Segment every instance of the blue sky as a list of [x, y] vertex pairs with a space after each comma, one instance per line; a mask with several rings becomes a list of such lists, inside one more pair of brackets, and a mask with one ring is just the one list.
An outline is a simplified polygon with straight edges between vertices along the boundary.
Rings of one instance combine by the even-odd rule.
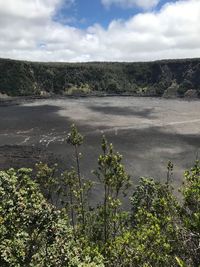
[[[64, 8], [58, 11], [57, 15], [56, 15], [59, 22], [59, 17], [66, 18], [71, 17], [73, 22], [69, 22], [70, 25], [75, 26], [79, 28], [86, 28], [96, 23], [100, 24], [104, 27], [107, 27], [112, 20], [115, 19], [127, 19], [140, 11], [140, 7], [138, 9], [136, 5], [134, 8], [122, 8], [118, 6], [113, 6], [109, 8], [105, 8], [102, 4], [100, 0], [77, 0], [76, 3], [69, 8]], [[74, 17], [74, 22], [73, 20]]]
[[167, 3], [174, 2], [177, 0], [162, 0], [155, 6], [148, 9], [144, 9], [141, 7], [136, 6], [138, 5], [133, 5], [132, 7], [128, 7], [114, 4], [107, 8], [102, 4], [101, 0], [77, 0], [69, 6], [64, 4], [56, 13], [54, 19], [64, 24], [74, 26], [83, 29], [87, 28], [93, 24], [97, 23], [104, 27], [104, 28], [108, 27], [109, 23], [113, 20], [119, 19], [126, 20], [139, 13], [142, 13], [150, 11], [155, 11], [153, 12], [159, 11], [160, 8]]
[[5, 0], [0, 0], [0, 57], [36, 61], [63, 61], [67, 62], [98, 61], [125, 61], [129, 62], [136, 61], [149, 61], [170, 58], [187, 58], [200, 57], [200, 0]]

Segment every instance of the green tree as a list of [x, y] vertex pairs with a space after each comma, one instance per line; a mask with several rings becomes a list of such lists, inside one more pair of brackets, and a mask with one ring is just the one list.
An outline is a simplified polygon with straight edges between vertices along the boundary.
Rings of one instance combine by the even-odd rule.
[[98, 161], [98, 171], [94, 172], [103, 185], [104, 189], [103, 203], [99, 205], [98, 209], [99, 215], [97, 218], [104, 218], [101, 222], [103, 227], [102, 231], [104, 243], [105, 243], [111, 238], [113, 238], [119, 233], [122, 226], [120, 219], [126, 214], [122, 214], [120, 208], [121, 204], [120, 195], [125, 192], [130, 185], [130, 176], [126, 172], [123, 164], [122, 163], [122, 156], [117, 151], [115, 154], [112, 143], [108, 145], [106, 138], [103, 136], [101, 147], [103, 153], [99, 156]]
[[39, 162], [41, 163], [39, 163], [35, 165], [36, 177], [36, 181], [39, 185], [41, 190], [48, 201], [51, 201], [51, 203], [55, 203], [56, 202], [57, 194], [57, 189], [59, 184], [59, 180], [57, 172], [57, 164], [53, 164], [55, 165], [52, 167], [49, 166], [45, 163]]
[[145, 178], [141, 178], [139, 186], [136, 189], [131, 199], [132, 207], [132, 218], [133, 234], [135, 237], [133, 246], [135, 246], [134, 254], [135, 264], [139, 266], [176, 266], [176, 262], [175, 257], [183, 254], [180, 237], [180, 225], [179, 212], [180, 208], [178, 203], [171, 191], [168, 184], [162, 184], [151, 179]]
[[42, 194], [39, 187], [31, 178], [31, 169], [21, 169], [17, 171], [12, 169], [0, 172], [0, 266], [5, 267], [40, 267], [53, 266], [70, 267], [89, 266], [87, 267], [103, 266], [102, 258], [98, 252], [88, 245], [86, 236], [84, 242], [81, 239], [77, 240], [74, 237], [73, 231], [69, 224], [65, 211], [57, 210], [53, 205], [48, 203]]
[[80, 166], [80, 156], [81, 156], [78, 150], [79, 146], [82, 145], [83, 141], [83, 137], [78, 131], [75, 125], [71, 125], [71, 130], [67, 137], [67, 142], [74, 147], [74, 151], [76, 162], [76, 167], [78, 180], [79, 192], [78, 192], [80, 200], [82, 222], [83, 228], [85, 224], [85, 213], [83, 195], [83, 178], [81, 177]]
[[80, 222], [79, 227], [80, 232], [84, 233], [86, 231], [87, 221], [89, 216], [88, 211], [88, 194], [92, 187], [93, 183], [89, 180], [85, 180], [81, 174], [80, 165], [81, 153], [79, 153], [79, 147], [82, 145], [83, 141], [83, 136], [78, 132], [77, 128], [74, 124], [71, 126], [71, 130], [67, 137], [67, 142], [74, 147], [74, 154], [76, 165], [75, 163], [75, 168], [73, 167], [71, 172], [65, 172], [63, 176], [64, 180], [63, 184], [67, 186], [66, 191], [68, 190], [69, 202], [69, 206], [71, 217], [73, 228], [75, 224], [75, 217], [77, 218], [79, 222]]
[[182, 216], [183, 222], [185, 227], [184, 240], [187, 250], [189, 259], [188, 261], [190, 265], [195, 266], [200, 266], [200, 245], [199, 247], [200, 241], [200, 166], [199, 161], [196, 161], [195, 166], [185, 172], [185, 179], [184, 186], [182, 191], [183, 195]]

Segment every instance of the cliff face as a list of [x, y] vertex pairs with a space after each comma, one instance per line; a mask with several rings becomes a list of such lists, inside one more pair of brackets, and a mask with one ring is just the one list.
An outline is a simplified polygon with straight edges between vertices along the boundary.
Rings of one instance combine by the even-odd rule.
[[106, 93], [111, 93], [120, 94], [125, 93], [141, 95], [147, 95], [160, 96], [164, 95], [168, 97], [173, 96], [181, 96], [188, 95], [188, 90], [193, 90], [194, 95], [200, 96], [200, 59], [169, 60], [139, 63], [52, 63], [37, 63], [4, 59], [0, 59], [0, 93], [13, 96], [32, 95], [65, 94], [64, 95], [79, 93], [77, 94]]

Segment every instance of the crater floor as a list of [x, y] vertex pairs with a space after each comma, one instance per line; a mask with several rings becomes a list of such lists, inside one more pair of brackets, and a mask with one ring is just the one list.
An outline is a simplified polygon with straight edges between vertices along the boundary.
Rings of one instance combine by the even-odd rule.
[[[97, 157], [100, 152], [100, 145], [102, 133], [106, 135], [109, 141], [113, 143], [115, 148], [124, 156], [124, 163], [133, 180], [136, 182], [140, 176], [151, 176], [164, 181], [166, 178], [166, 168], [168, 160], [171, 160], [175, 165], [173, 182], [176, 189], [181, 183], [184, 170], [192, 165], [199, 156], [200, 148], [200, 101], [171, 100], [156, 98], [112, 97], [91, 97], [78, 99], [68, 98], [64, 99], [34, 100], [30, 102], [22, 102], [18, 105], [0, 105], [1, 122], [0, 125], [0, 168], [27, 166], [31, 166], [38, 161], [57, 161], [62, 168], [69, 168], [73, 163], [72, 150], [66, 142], [66, 136], [69, 131], [71, 123], [75, 123], [86, 139], [81, 149], [83, 155], [82, 164], [82, 171], [85, 177], [89, 176], [92, 177], [91, 170], [96, 168]], [[96, 196], [99, 194], [97, 189]]]

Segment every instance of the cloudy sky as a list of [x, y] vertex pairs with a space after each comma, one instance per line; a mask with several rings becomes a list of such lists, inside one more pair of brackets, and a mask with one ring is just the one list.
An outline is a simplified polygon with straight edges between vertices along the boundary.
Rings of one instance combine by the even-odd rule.
[[6, 58], [21, 59], [36, 61], [122, 61], [143, 61], [170, 58], [177, 58], [200, 57], [200, 0], [0, 0], [0, 57]]

